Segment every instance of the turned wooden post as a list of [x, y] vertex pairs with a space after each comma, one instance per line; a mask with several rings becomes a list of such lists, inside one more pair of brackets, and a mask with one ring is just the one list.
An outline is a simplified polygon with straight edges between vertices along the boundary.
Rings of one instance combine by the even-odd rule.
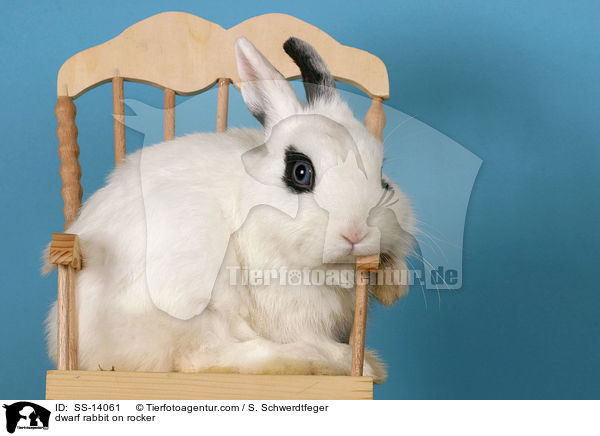
[[170, 89], [164, 89], [164, 139], [165, 141], [173, 139], [175, 136], [175, 92]]
[[[75, 291], [75, 269], [80, 267], [79, 250], [74, 247], [78, 244], [75, 239], [66, 242], [62, 240], [58, 242], [59, 248], [53, 237], [51, 248], [50, 262], [58, 264], [58, 357], [57, 366], [59, 370], [77, 369], [77, 335]], [[57, 134], [59, 142], [58, 151], [61, 162], [59, 171], [63, 185], [61, 191], [64, 202], [65, 229], [67, 229], [76, 217], [80, 207], [82, 195], [82, 188], [80, 184], [81, 170], [78, 160], [79, 152], [77, 141], [78, 131], [75, 122], [76, 108], [71, 98], [67, 96], [59, 96], [55, 110], [58, 123]], [[62, 250], [66, 244], [71, 247], [71, 261], [65, 261]]]
[[355, 310], [350, 340], [352, 351], [351, 376], [363, 376], [364, 355], [368, 298], [369, 271], [377, 271], [379, 263], [379, 255], [377, 254], [356, 259], [356, 270], [357, 274]]
[[77, 140], [78, 131], [75, 122], [76, 112], [76, 108], [70, 97], [66, 96], [60, 96], [55, 107], [55, 113], [58, 121], [57, 134], [59, 142], [58, 151], [61, 163], [60, 164], [59, 173], [62, 180], [62, 187], [61, 192], [64, 202], [64, 206], [63, 210], [65, 218], [65, 222], [64, 229], [68, 228], [77, 215], [80, 207], [82, 195], [82, 188], [80, 184], [81, 173], [81, 169], [78, 161], [79, 151]]
[[228, 118], [228, 105], [229, 89], [230, 79], [222, 78], [218, 80], [218, 94], [217, 109], [217, 113], [216, 132], [225, 132], [227, 128]]
[[114, 146], [115, 168], [124, 159], [126, 152], [125, 125], [124, 114], [124, 83], [122, 77], [115, 77], [112, 79], [113, 91], [113, 112], [114, 134], [114, 139], [115, 143]]
[[364, 122], [369, 132], [374, 136], [383, 142], [383, 130], [385, 126], [386, 120], [385, 114], [382, 102], [384, 100], [380, 97], [373, 97], [371, 105], [367, 113], [366, 113]]

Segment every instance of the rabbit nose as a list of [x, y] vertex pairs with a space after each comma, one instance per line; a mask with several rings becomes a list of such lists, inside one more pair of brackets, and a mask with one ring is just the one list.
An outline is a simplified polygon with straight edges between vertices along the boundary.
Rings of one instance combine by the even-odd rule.
[[341, 235], [342, 237], [353, 245], [357, 244], [358, 243], [364, 239], [367, 234], [367, 230], [355, 229], [357, 228], [349, 230]]

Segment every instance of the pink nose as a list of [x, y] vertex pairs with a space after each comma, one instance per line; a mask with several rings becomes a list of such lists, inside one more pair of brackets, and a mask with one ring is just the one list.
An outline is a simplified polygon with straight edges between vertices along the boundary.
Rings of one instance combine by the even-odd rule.
[[368, 232], [360, 230], [354, 229], [352, 230], [342, 234], [342, 237], [352, 244], [353, 245], [358, 243], [364, 239], [366, 235], [366, 233]]

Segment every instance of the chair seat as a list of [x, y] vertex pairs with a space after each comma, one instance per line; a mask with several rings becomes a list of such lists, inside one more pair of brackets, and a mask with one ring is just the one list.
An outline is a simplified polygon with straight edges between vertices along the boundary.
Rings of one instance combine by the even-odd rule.
[[62, 371], [53, 370], [47, 371], [46, 386], [46, 400], [118, 400], [122, 399], [183, 400], [300, 400], [373, 399], [373, 382], [371, 377], [345, 376], [291, 375], [262, 375], [203, 373], [99, 371]]

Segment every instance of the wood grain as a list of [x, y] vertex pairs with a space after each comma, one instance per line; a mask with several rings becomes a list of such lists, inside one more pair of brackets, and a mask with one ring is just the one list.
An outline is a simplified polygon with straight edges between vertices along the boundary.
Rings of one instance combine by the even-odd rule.
[[164, 90], [164, 140], [167, 141], [175, 138], [175, 114], [176, 96], [174, 91], [168, 88]]
[[134, 24], [109, 41], [76, 54], [64, 63], [59, 72], [57, 84], [57, 95], [75, 98], [91, 88], [111, 80], [116, 70], [126, 80], [136, 81], [174, 90], [177, 94], [186, 95], [197, 93], [212, 87], [219, 78], [229, 78], [237, 88], [239, 80], [233, 52], [235, 39], [245, 35], [287, 79], [301, 77], [298, 68], [282, 49], [283, 42], [292, 35], [311, 43], [326, 61], [334, 77], [338, 80], [356, 86], [372, 97], [389, 98], [389, 86], [387, 69], [379, 58], [363, 50], [342, 45], [318, 28], [289, 15], [277, 13], [262, 15], [251, 18], [227, 30], [216, 24], [191, 14], [180, 12], [163, 12]]
[[373, 385], [371, 377], [331, 376], [215, 374], [205, 373], [162, 373], [106, 371], [48, 371], [46, 381], [46, 400], [83, 399], [142, 399], [187, 400], [191, 399], [240, 400], [273, 400], [350, 399], [365, 400], [373, 398]]
[[379, 266], [380, 260], [380, 255], [378, 254], [368, 256], [356, 258], [356, 267], [357, 271], [377, 271]]
[[228, 118], [229, 86], [229, 79], [219, 79], [218, 82], [217, 114], [216, 129], [217, 132], [224, 132], [227, 130]]
[[125, 158], [126, 152], [125, 122], [124, 113], [124, 83], [122, 77], [115, 77], [112, 79], [113, 91], [113, 113], [114, 135], [114, 146], [115, 168]]
[[55, 114], [58, 122], [57, 131], [57, 136], [59, 141], [58, 152], [61, 163], [59, 168], [59, 172], [62, 182], [62, 186], [61, 193], [63, 198], [64, 204], [63, 210], [65, 218], [65, 222], [64, 229], [67, 229], [76, 217], [79, 211], [83, 191], [80, 183], [81, 175], [81, 168], [78, 161], [79, 153], [79, 147], [77, 143], [78, 130], [75, 122], [76, 112], [76, 108], [71, 98], [63, 96], [59, 96], [55, 108]]
[[53, 233], [50, 247], [49, 262], [53, 264], [70, 265], [77, 270], [81, 268], [81, 250], [78, 236], [74, 234], [58, 233]]

